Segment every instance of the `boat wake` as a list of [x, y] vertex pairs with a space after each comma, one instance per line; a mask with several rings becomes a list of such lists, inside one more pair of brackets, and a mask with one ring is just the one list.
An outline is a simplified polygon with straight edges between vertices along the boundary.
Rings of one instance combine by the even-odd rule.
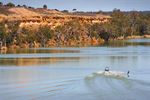
[[56, 80], [55, 81], [51, 82], [53, 81], [47, 81], [35, 82], [29, 83], [17, 84], [19, 83], [8, 85], [4, 85], [4, 84], [0, 86], [0, 95], [2, 100], [26, 100], [30, 99], [35, 100], [42, 99], [42, 100], [48, 97], [59, 94], [68, 92], [75, 88], [81, 79], [79, 78], [75, 78], [73, 79]]
[[111, 97], [111, 100], [120, 100], [120, 98], [125, 98], [121, 100], [125, 100], [130, 99], [142, 100], [146, 100], [147, 97], [149, 97], [149, 95], [148, 93], [150, 92], [149, 83], [141, 80], [132, 79], [128, 78], [127, 74], [123, 72], [117, 71], [99, 71], [95, 73], [92, 74], [94, 75], [87, 76], [85, 79], [85, 84], [89, 90], [90, 91], [97, 95], [100, 99], [105, 100], [110, 100]]
[[93, 75], [85, 77], [87, 78], [91, 78], [97, 76], [104, 76], [117, 77], [123, 77], [127, 76], [127, 74], [123, 72], [117, 71], [99, 71], [95, 73], [93, 73]]

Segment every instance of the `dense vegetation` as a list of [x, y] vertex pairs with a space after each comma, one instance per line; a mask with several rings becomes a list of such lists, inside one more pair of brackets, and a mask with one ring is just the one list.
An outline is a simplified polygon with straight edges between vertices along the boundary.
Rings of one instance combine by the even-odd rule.
[[[25, 28], [20, 29], [19, 26], [20, 23], [18, 22], [13, 22], [9, 23], [9, 22], [4, 23], [6, 22], [1, 22], [0, 25], [0, 40], [2, 44], [2, 45], [9, 46], [14, 44], [17, 45], [21, 45], [23, 43], [33, 43], [35, 41], [42, 44], [44, 47], [45, 45], [48, 41], [48, 40], [52, 38], [53, 36], [54, 31], [49, 28], [51, 27], [47, 26], [40, 26], [38, 30], [38, 31], [29, 30]], [[4, 26], [7, 25], [7, 28]]]
[[80, 38], [85, 36], [89, 38], [95, 37], [96, 39], [101, 38], [102, 38], [106, 41], [110, 40], [111, 39], [116, 40], [117, 38], [122, 36], [124, 38], [128, 37], [126, 36], [139, 35], [150, 35], [150, 12], [140, 12], [136, 11], [126, 12], [122, 12], [118, 9], [114, 9], [112, 13], [111, 12], [111, 17], [112, 17], [109, 21], [105, 23], [95, 24], [91, 24], [83, 23], [78, 20], [73, 20], [69, 22], [62, 26], [58, 26], [53, 30], [51, 30], [49, 26], [40, 26], [38, 30], [31, 30], [24, 28], [20, 29], [19, 26], [20, 23], [18, 22], [12, 22], [4, 21], [0, 23], [0, 41], [2, 45], [6, 46], [13, 45], [13, 44], [20, 45], [23, 43], [33, 43], [34, 41], [38, 43], [41, 43], [44, 47], [48, 42], [49, 40], [53, 38], [58, 44], [61, 40], [62, 35], [64, 38], [64, 42], [66, 41], [68, 42], [73, 41], [77, 42]]

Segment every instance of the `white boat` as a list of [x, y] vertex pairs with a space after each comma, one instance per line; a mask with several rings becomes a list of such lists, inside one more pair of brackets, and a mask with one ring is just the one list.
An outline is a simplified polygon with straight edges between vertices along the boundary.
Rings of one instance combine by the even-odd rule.
[[100, 71], [94, 74], [102, 75], [100, 74], [103, 74], [107, 76], [116, 76], [123, 77], [128, 74], [126, 74], [126, 73], [118, 71], [109, 71], [109, 67], [105, 67], [105, 70], [104, 71]]

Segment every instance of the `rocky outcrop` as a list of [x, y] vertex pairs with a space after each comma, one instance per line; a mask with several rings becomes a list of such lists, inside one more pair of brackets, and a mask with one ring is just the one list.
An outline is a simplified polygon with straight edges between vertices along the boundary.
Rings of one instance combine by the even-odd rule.
[[144, 35], [144, 38], [150, 38], [150, 35]]
[[16, 45], [12, 45], [8, 48], [13, 49], [17, 49], [22, 48], [20, 46]]
[[0, 49], [1, 50], [6, 50], [9, 49], [5, 46], [2, 46]]
[[40, 15], [38, 13], [31, 11], [30, 11], [27, 9], [23, 7], [14, 7], [16, 8], [12, 8], [8, 9], [8, 11], [16, 13], [17, 15], [26, 16], [35, 16]]
[[[137, 35], [138, 36], [135, 35], [131, 35], [133, 36], [129, 36], [124, 39], [133, 39], [146, 38], [150, 38], [150, 35], [141, 35], [143, 36]], [[118, 36], [117, 40], [123, 40], [123, 36], [119, 37]]]
[[[10, 23], [16, 21], [20, 22], [19, 31], [17, 31], [21, 33], [21, 29], [24, 27], [30, 30], [32, 30], [37, 31], [39, 28], [39, 26], [46, 25], [50, 26], [51, 29], [54, 30], [56, 29], [54, 28], [60, 25], [62, 26], [63, 25], [65, 26], [67, 22], [73, 21], [77, 21], [76, 20], [82, 25], [84, 25], [84, 23], [90, 24], [91, 25], [97, 23], [102, 23], [107, 22], [109, 18], [112, 18], [109, 16], [107, 16], [99, 14], [85, 13], [67, 13], [59, 12], [54, 10], [38, 9], [29, 9], [21, 7], [17, 7], [11, 8], [7, 7], [7, 9], [3, 7], [0, 7], [1, 9], [5, 9], [5, 13], [4, 11], [2, 14], [0, 9], [0, 22], [4, 20], [6, 20]], [[80, 34], [78, 37], [75, 36], [75, 33], [68, 33], [69, 35], [68, 37], [64, 34], [59, 37], [59, 39], [56, 35], [53, 39], [48, 40], [45, 44], [39, 43], [33, 42], [35, 43], [23, 43], [27, 41], [25, 41], [21, 43], [16, 40], [17, 41], [15, 41], [17, 45], [13, 45], [9, 47], [12, 49], [23, 48], [36, 47], [40, 47], [44, 46], [49, 47], [49, 46], [66, 45], [70, 45], [86, 43], [94, 43], [101, 42], [104, 40], [99, 38], [97, 39], [94, 37], [90, 38], [86, 33], [85, 31], [82, 32], [86, 34], [82, 34], [81, 36], [81, 32], [77, 32]], [[8, 27], [7, 23], [6, 25], [5, 24], [6, 28]], [[78, 38], [79, 36], [79, 39], [76, 38]], [[72, 37], [69, 37], [70, 36]]]
[[[4, 19], [10, 21], [8, 22], [15, 21], [19, 21], [20, 23], [20, 27], [25, 27], [35, 29], [40, 25], [47, 25], [51, 26], [51, 29], [54, 29], [56, 26], [65, 24], [65, 23], [70, 21], [73, 20], [78, 20], [83, 23], [85, 22], [90, 24], [97, 23], [102, 23], [107, 22], [108, 19], [112, 17], [108, 16], [107, 16], [99, 14], [95, 14], [81, 13], [64, 13], [53, 10], [39, 9], [32, 9], [32, 10], [22, 7], [16, 7], [12, 8], [7, 8], [7, 11], [10, 13], [11, 12], [14, 14], [7, 14], [7, 15], [0, 12], [0, 21], [2, 21]], [[4, 7], [1, 7], [1, 9], [5, 9], [6, 10]]]

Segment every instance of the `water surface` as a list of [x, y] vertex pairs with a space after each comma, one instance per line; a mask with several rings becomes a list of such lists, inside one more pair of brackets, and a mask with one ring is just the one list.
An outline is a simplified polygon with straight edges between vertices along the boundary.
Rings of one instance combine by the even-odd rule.
[[[29, 99], [50, 100], [128, 100], [149, 100], [150, 96], [149, 94], [150, 92], [150, 63], [150, 39], [135, 39], [131, 40], [119, 41], [95, 45], [88, 45], [84, 47], [77, 46], [75, 47], [63, 47], [41, 48], [20, 49], [4, 51], [0, 51], [0, 96], [2, 100], [25, 100]], [[126, 74], [123, 78], [118, 75], [94, 74], [99, 71], [103, 71], [107, 65], [111, 71], [127, 73], [128, 69], [130, 71], [129, 78]]]

